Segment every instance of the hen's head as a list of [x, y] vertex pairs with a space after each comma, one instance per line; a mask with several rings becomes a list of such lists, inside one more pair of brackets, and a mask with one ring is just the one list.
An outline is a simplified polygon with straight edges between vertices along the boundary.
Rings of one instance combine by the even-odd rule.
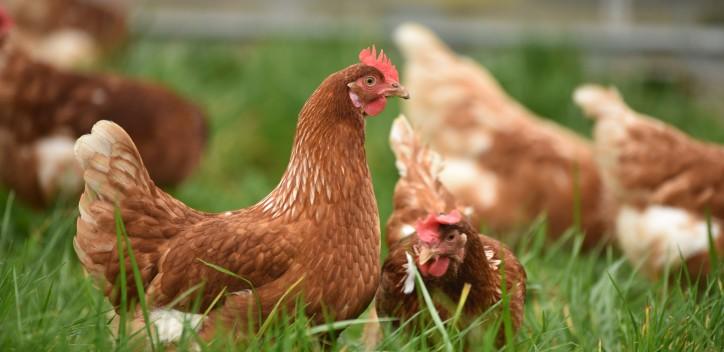
[[13, 27], [14, 23], [12, 19], [8, 14], [1, 4], [0, 7], [0, 36], [3, 36], [7, 34], [10, 30]]
[[450, 272], [455, 272], [464, 259], [467, 240], [469, 235], [474, 235], [471, 228], [463, 218], [459, 211], [455, 210], [449, 213], [430, 214], [425, 218], [418, 221], [415, 227], [417, 234], [413, 246], [417, 261], [417, 265], [422, 275], [426, 277], [441, 277]]
[[381, 50], [378, 56], [375, 46], [362, 50], [359, 55], [360, 64], [351, 80], [346, 84], [349, 89], [349, 97], [355, 107], [361, 109], [365, 115], [374, 116], [380, 113], [384, 110], [387, 101], [387, 97], [393, 96], [397, 96], [405, 99], [409, 99], [409, 94], [405, 88], [399, 83], [399, 78], [397, 70], [388, 57]]

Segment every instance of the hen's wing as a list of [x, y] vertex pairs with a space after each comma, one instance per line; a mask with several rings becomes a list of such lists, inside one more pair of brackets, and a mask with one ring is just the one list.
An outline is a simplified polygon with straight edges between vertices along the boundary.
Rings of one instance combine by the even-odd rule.
[[694, 140], [672, 127], [651, 117], [636, 113], [624, 103], [617, 91], [590, 85], [579, 88], [575, 94], [575, 100], [589, 115], [596, 119], [595, 135], [597, 156], [604, 176], [618, 196], [629, 202], [638, 203], [653, 203], [681, 207], [703, 213], [708, 207], [715, 217], [724, 219], [724, 147]]
[[[510, 298], [509, 302], [510, 306], [511, 317], [513, 321], [514, 329], [518, 329], [521, 325], [523, 321], [524, 306], [525, 300], [527, 275], [524, 268], [518, 259], [510, 249], [498, 240], [489, 237], [481, 234], [479, 237], [483, 245], [484, 251], [489, 264], [494, 267], [497, 272], [502, 265], [505, 271], [506, 288]], [[501, 289], [499, 281], [496, 289]], [[501, 273], [500, 278], [504, 276]]]
[[[295, 252], [296, 243], [289, 243], [278, 233], [285, 229], [271, 226], [266, 229], [255, 215], [246, 210], [215, 215], [202, 213], [188, 207], [156, 187], [150, 178], [131, 139], [122, 128], [112, 122], [101, 121], [94, 126], [91, 134], [83, 136], [76, 144], [76, 156], [83, 170], [86, 188], [79, 204], [80, 215], [74, 245], [81, 262], [92, 275], [99, 278], [113, 302], [117, 303], [120, 266], [114, 213], [118, 209], [125, 225], [141, 274], [143, 284], [153, 305], [167, 304], [196, 285], [204, 283], [203, 305], [208, 305], [221, 290], [234, 291], [250, 288], [249, 282], [256, 287], [264, 285], [285, 273]], [[129, 279], [128, 293], [132, 299], [137, 294], [132, 279], [132, 269], [126, 253], [126, 274]], [[216, 269], [210, 264], [226, 269], [248, 281], [241, 280]], [[194, 299], [197, 295], [191, 295], [188, 300], [180, 302], [181, 308]]]
[[442, 182], [461, 202], [474, 205], [476, 212], [488, 226], [495, 230], [506, 231], [528, 223], [542, 213], [547, 213], [552, 234], [560, 233], [574, 224], [574, 209], [580, 205], [584, 227], [591, 236], [592, 242], [598, 239], [605, 227], [599, 196], [600, 183], [594, 163], [590, 143], [568, 130], [533, 114], [507, 95], [485, 68], [469, 59], [457, 56], [430, 31], [417, 25], [407, 24], [398, 29], [395, 38], [407, 61], [405, 68], [405, 85], [416, 97], [403, 106], [424, 140], [429, 140], [433, 148], [442, 154], [446, 162], [440, 178]]
[[430, 212], [446, 212], [456, 208], [456, 202], [452, 196], [439, 181], [438, 176], [443, 163], [439, 155], [420, 142], [404, 116], [399, 116], [393, 123], [390, 135], [390, 144], [396, 157], [396, 163], [400, 176], [395, 188], [393, 199], [393, 212], [387, 224], [387, 244], [396, 243], [400, 238], [413, 234], [415, 221], [424, 217]]
[[714, 221], [713, 232], [719, 248], [724, 249], [724, 236], [720, 235], [724, 211], [724, 147], [694, 140], [676, 129], [654, 118], [637, 113], [626, 105], [616, 90], [587, 84], [576, 90], [574, 99], [597, 123], [594, 131], [597, 159], [607, 188], [614, 194], [621, 205], [616, 220], [617, 235], [620, 243], [631, 259], [646, 264], [644, 268], [655, 275], [668, 263], [678, 263], [680, 257], [706, 259], [708, 244], [706, 213], [710, 211]]

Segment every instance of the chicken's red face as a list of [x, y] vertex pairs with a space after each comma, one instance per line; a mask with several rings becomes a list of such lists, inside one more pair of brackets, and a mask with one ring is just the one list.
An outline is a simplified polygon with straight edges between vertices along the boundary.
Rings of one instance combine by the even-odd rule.
[[442, 277], [452, 269], [457, 268], [464, 259], [465, 253], [465, 246], [467, 242], [467, 235], [464, 227], [461, 223], [462, 219], [461, 213], [456, 210], [446, 214], [431, 214], [423, 220], [418, 221], [416, 227], [417, 235], [417, 239], [414, 245], [414, 249], [417, 260], [417, 265], [422, 275], [426, 277]]
[[349, 90], [349, 96], [354, 106], [361, 109], [365, 115], [372, 116], [377, 115], [383, 111], [386, 105], [387, 97], [393, 96], [397, 96], [405, 99], [409, 99], [409, 93], [399, 82], [398, 74], [396, 68], [382, 51], [377, 56], [375, 47], [362, 50], [359, 56], [361, 64], [372, 68], [348, 84]]

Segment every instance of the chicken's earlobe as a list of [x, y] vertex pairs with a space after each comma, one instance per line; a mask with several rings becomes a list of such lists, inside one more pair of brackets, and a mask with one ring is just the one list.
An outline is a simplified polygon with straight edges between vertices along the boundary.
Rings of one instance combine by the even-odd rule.
[[351, 82], [346, 85], [350, 88], [349, 93], [349, 99], [352, 100], [352, 105], [357, 108], [361, 108], [362, 106], [362, 99], [359, 98], [359, 95], [351, 90], [358, 85], [354, 82]]
[[406, 275], [404, 279], [403, 290], [401, 291], [405, 294], [410, 294], [414, 291], [415, 285], [415, 275], [416, 271], [415, 268], [415, 264], [411, 254], [409, 252], [405, 252], [407, 263], [404, 265], [406, 270]]

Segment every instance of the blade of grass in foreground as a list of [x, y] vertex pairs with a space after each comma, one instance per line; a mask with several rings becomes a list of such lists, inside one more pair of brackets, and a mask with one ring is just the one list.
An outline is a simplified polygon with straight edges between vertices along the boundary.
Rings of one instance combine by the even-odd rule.
[[284, 293], [276, 303], [260, 328], [256, 336], [261, 336], [271, 324], [273, 320], [272, 318], [276, 315], [278, 310], [282, 303], [291, 292], [293, 290], [302, 282], [305, 276], [303, 275], [287, 289]]
[[1, 226], [0, 227], [0, 250], [4, 249], [6, 239], [9, 234], [9, 227], [11, 210], [14, 199], [14, 193], [11, 191], [7, 198]]
[[435, 325], [437, 329], [440, 333], [442, 337], [445, 346], [445, 350], [449, 352], [453, 351], [453, 347], [443, 323], [436, 309], [429, 293], [417, 269], [413, 265], [412, 269], [414, 273], [416, 282], [417, 282], [417, 287], [419, 287], [427, 307]]
[[155, 340], [150, 327], [151, 323], [147, 303], [145, 297], [145, 292], [140, 271], [127, 233], [121, 216], [119, 207], [116, 207], [114, 216], [116, 224], [117, 231], [120, 230], [124, 245], [123, 247], [127, 249], [132, 268], [134, 280], [145, 323], [144, 325], [150, 344], [152, 352], [155, 351], [156, 340]]
[[260, 322], [261, 320], [261, 303], [256, 291], [255, 287], [251, 281], [225, 268], [220, 266], [203, 260], [197, 257], [197, 260], [215, 270], [227, 275], [231, 276], [240, 280], [247, 284], [252, 292], [254, 298], [258, 308], [258, 315], [257, 317]]
[[116, 243], [119, 266], [121, 297], [119, 317], [118, 334], [116, 340], [117, 348], [125, 347], [127, 336], [126, 328], [127, 322], [127, 312], [128, 308], [127, 295], [127, 284], [125, 258], [123, 247], [123, 242], [119, 221], [116, 221]]

